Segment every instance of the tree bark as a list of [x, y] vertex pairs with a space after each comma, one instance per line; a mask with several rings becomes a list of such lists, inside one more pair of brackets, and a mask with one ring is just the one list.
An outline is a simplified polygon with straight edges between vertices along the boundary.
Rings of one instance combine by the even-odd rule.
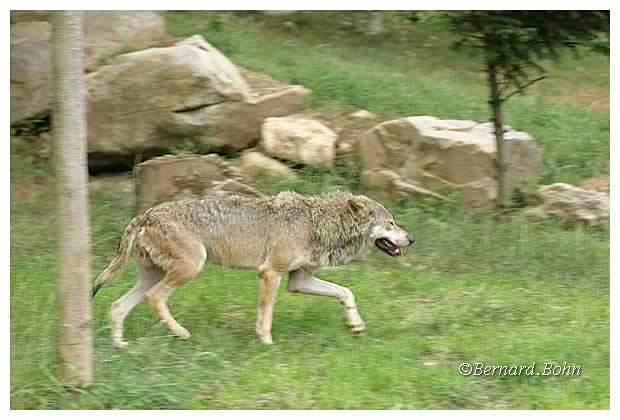
[[83, 41], [81, 12], [71, 11], [52, 12], [53, 38], [52, 46], [54, 86], [52, 124], [56, 152], [57, 192], [57, 206], [59, 225], [59, 277], [58, 286], [60, 317], [59, 352], [59, 376], [62, 383], [71, 387], [82, 387], [93, 383], [93, 347], [90, 299], [90, 239], [87, 188], [88, 182], [85, 88], [83, 74]]
[[502, 100], [500, 95], [497, 70], [496, 64], [491, 60], [487, 58], [486, 69], [490, 93], [490, 98], [489, 102], [491, 113], [491, 118], [494, 126], [497, 154], [496, 160], [497, 176], [497, 190], [496, 207], [499, 211], [509, 205], [508, 194], [506, 190], [506, 175], [507, 167], [503, 129]]

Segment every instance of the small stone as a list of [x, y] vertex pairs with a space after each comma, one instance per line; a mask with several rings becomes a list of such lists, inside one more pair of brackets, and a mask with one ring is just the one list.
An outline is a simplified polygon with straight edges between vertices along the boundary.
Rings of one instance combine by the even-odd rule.
[[367, 110], [363, 109], [362, 109], [350, 114], [351, 119], [352, 118], [357, 119], [363, 119], [370, 120], [378, 118], [375, 114]]
[[260, 174], [264, 174], [276, 177], [280, 177], [292, 179], [296, 178], [296, 175], [291, 168], [284, 164], [257, 151], [249, 150], [242, 153], [240, 163], [240, 169], [253, 178]]

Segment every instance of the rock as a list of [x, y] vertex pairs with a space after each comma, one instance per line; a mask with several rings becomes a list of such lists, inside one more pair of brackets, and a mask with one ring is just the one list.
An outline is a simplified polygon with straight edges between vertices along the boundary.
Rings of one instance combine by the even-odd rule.
[[[21, 44], [26, 42], [49, 41], [51, 36], [51, 26], [49, 23], [41, 21], [34, 21], [32, 22], [25, 22], [11, 25], [10, 30], [10, 34], [11, 46]], [[48, 45], [45, 47], [49, 47], [49, 43]]]
[[256, 188], [245, 183], [239, 180], [233, 179], [229, 179], [225, 180], [219, 181], [214, 181], [211, 188], [205, 191], [203, 195], [220, 195], [231, 194], [240, 195], [257, 196], [257, 197], [262, 195]]
[[[264, 120], [269, 117], [280, 117], [294, 114], [302, 109], [305, 100], [312, 92], [301, 85], [289, 85], [273, 79], [265, 74], [254, 72], [244, 68], [239, 68], [241, 74], [248, 84], [250, 89], [250, 96], [247, 102], [237, 104], [220, 124], [221, 140], [218, 144], [238, 150], [242, 150], [256, 145], [261, 138], [261, 128]], [[238, 123], [243, 120], [243, 124]]]
[[[170, 47], [150, 49], [118, 56], [111, 64], [88, 76], [89, 128], [89, 152], [96, 156], [123, 156], [184, 146], [206, 146], [214, 150], [228, 149], [241, 150], [254, 146], [259, 141], [261, 124], [269, 116], [285, 115], [300, 108], [309, 91], [302, 87], [274, 84], [261, 79], [254, 87], [248, 84], [239, 69], [222, 54], [200, 36], [193, 36]], [[251, 78], [252, 83], [258, 78]]]
[[398, 173], [390, 170], [372, 170], [362, 172], [362, 181], [366, 188], [372, 189], [380, 192], [384, 195], [394, 197], [421, 196], [427, 196], [444, 201], [451, 201], [447, 197], [433, 192], [429, 190], [403, 180]]
[[362, 109], [350, 114], [350, 117], [354, 119], [370, 120], [374, 120], [378, 117], [373, 113], [363, 109]]
[[393, 171], [385, 169], [386, 170], [369, 170], [362, 172], [362, 179], [363, 183], [367, 188], [385, 191], [389, 191], [392, 189], [394, 182], [400, 179], [400, 175]]
[[262, 128], [262, 138], [260, 146], [269, 155], [283, 159], [312, 165], [332, 167], [335, 156], [335, 147], [337, 136], [332, 130], [315, 120], [298, 116], [288, 116], [277, 118], [267, 118], [264, 122]]
[[236, 150], [242, 150], [254, 146], [259, 142], [261, 135], [261, 127], [265, 119], [269, 117], [278, 117], [293, 114], [301, 109], [305, 97], [309, 95], [310, 91], [302, 86], [291, 85], [274, 92], [270, 92], [260, 96], [253, 92], [247, 101], [235, 103], [225, 107], [216, 124], [217, 130], [209, 143], [220, 148], [228, 148]]
[[87, 76], [88, 98], [88, 131], [89, 153], [127, 155], [141, 153], [148, 150], [169, 148], [183, 144], [208, 145], [217, 134], [218, 122], [227, 117], [231, 106], [248, 99], [249, 88], [235, 66], [223, 55], [199, 36], [194, 36], [171, 47], [149, 49], [117, 56], [114, 62]]
[[[51, 26], [49, 22], [49, 12], [41, 11], [12, 12], [11, 19], [18, 22], [27, 21], [11, 25], [11, 124], [42, 114], [48, 114], [50, 110], [50, 86], [49, 82]], [[85, 36], [85, 70], [92, 71], [97, 67], [99, 62], [124, 50], [139, 50], [169, 39], [165, 29], [165, 23], [159, 12], [149, 11], [85, 11], [83, 18], [83, 25]]]
[[240, 164], [240, 169], [253, 178], [260, 174], [264, 174], [275, 177], [280, 177], [292, 179], [297, 177], [291, 168], [284, 164], [259, 152], [252, 150], [248, 150], [241, 153]]
[[166, 32], [165, 22], [159, 11], [100, 11], [92, 10], [84, 13], [84, 21], [83, 25], [85, 38], [85, 63], [86, 71], [92, 71], [98, 66], [100, 61], [123, 50], [140, 50], [170, 39]]
[[[172, 45], [110, 57], [127, 49], [138, 49], [148, 44], [164, 46], [156, 23], [162, 18], [154, 12], [89, 12], [85, 13], [87, 31], [86, 60], [92, 70], [94, 64], [104, 61], [108, 64], [87, 76], [90, 122], [98, 128], [89, 131], [90, 161], [96, 165], [99, 160], [108, 162], [133, 160], [133, 154], [166, 149], [180, 144], [208, 145], [216, 148], [240, 150], [256, 145], [260, 138], [261, 125], [265, 118], [288, 115], [299, 111], [310, 91], [301, 86], [284, 84], [261, 74], [238, 68], [199, 36]], [[50, 24], [46, 22], [30, 22], [11, 25], [11, 125], [20, 125], [22, 121], [41, 118], [49, 115]], [[209, 109], [203, 108], [205, 104], [215, 105]], [[109, 110], [114, 110], [109, 115], [101, 114]], [[115, 26], [108, 30], [106, 25]]]
[[50, 11], [23, 10], [11, 10], [10, 15], [10, 20], [12, 24], [15, 23], [37, 21], [49, 21], [50, 17]]
[[[487, 122], [479, 124], [473, 129], [476, 131], [480, 131], [484, 133], [490, 134], [494, 134], [495, 130], [494, 128], [494, 124], [491, 122]], [[503, 128], [504, 132], [507, 132], [512, 131], [512, 127], [508, 125], [504, 125]]]
[[[495, 204], [497, 184], [496, 177], [496, 145], [491, 126], [470, 121], [442, 120], [427, 116], [400, 118], [385, 122], [374, 127], [361, 136], [358, 145], [363, 168], [367, 174], [365, 179], [369, 179], [369, 172], [387, 169], [397, 174], [402, 182], [419, 187], [443, 196], [451, 191], [458, 190], [463, 193], [464, 205], [468, 207], [490, 207]], [[526, 133], [509, 130], [505, 134], [505, 145], [510, 164], [506, 176], [507, 190], [512, 191], [521, 187], [528, 179], [539, 177], [542, 160], [542, 153], [531, 137]]]
[[475, 128], [479, 124], [473, 121], [461, 120], [441, 120], [437, 119], [433, 122], [432, 127], [436, 130], [444, 130], [461, 132], [470, 131]]
[[535, 218], [541, 218], [550, 215], [557, 217], [563, 221], [571, 223], [580, 222], [590, 225], [608, 225], [609, 221], [609, 195], [599, 192], [586, 190], [569, 184], [561, 183], [556, 183], [549, 185], [540, 187], [538, 191], [538, 195], [542, 202], [539, 206], [527, 210], [525, 215]]
[[474, 181], [457, 186], [457, 188], [461, 190], [463, 194], [463, 200], [464, 206], [472, 208], [480, 208], [492, 206], [495, 202], [497, 197], [497, 182], [495, 178], [487, 177], [476, 181]]
[[354, 151], [355, 147], [351, 142], [338, 142], [337, 147], [337, 153], [341, 155], [344, 155], [352, 153]]
[[214, 154], [208, 155], [197, 155], [177, 156], [167, 155], [149, 160], [138, 165], [137, 180], [137, 206], [140, 213], [151, 207], [163, 202], [193, 197], [199, 197], [211, 194], [233, 193], [251, 195], [260, 195], [253, 184], [243, 172]]
[[43, 114], [49, 113], [50, 105], [50, 85], [49, 81], [50, 67], [50, 53], [49, 42], [51, 29], [48, 22], [29, 22], [11, 25], [10, 58], [10, 121], [11, 125], [24, 119], [36, 117]]

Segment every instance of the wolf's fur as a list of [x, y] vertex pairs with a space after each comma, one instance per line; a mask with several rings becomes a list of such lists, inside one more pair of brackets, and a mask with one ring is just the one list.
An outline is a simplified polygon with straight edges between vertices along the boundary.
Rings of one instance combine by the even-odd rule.
[[200, 272], [206, 260], [221, 265], [244, 268], [256, 268], [259, 276], [260, 292], [256, 332], [262, 342], [271, 343], [271, 322], [276, 293], [282, 274], [289, 273], [288, 291], [337, 297], [344, 304], [347, 323], [354, 331], [364, 330], [364, 324], [357, 310], [353, 295], [349, 289], [313, 277], [312, 273], [322, 266], [343, 264], [370, 247], [376, 239], [384, 238], [392, 244], [390, 255], [402, 255], [402, 248], [413, 243], [407, 232], [394, 224], [393, 216], [379, 203], [364, 196], [341, 192], [317, 196], [304, 196], [290, 191], [269, 197], [242, 197], [233, 195], [222, 197], [211, 197], [166, 203], [152, 208], [132, 220], [124, 231], [115, 257], [97, 278], [93, 291], [93, 295], [127, 264], [132, 254], [136, 257], [139, 275], [135, 287], [111, 307], [112, 333], [115, 344], [120, 347], [127, 345], [122, 340], [123, 320], [132, 308], [146, 298], [154, 312], [161, 317], [173, 334], [187, 339], [190, 333], [177, 323], [169, 312], [166, 301], [172, 292]]

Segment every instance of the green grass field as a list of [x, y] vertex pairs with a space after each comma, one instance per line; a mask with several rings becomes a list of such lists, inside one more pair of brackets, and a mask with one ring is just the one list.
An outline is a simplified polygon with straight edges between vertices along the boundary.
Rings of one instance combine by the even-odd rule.
[[[172, 338], [144, 303], [131, 313], [125, 324], [129, 347], [123, 351], [112, 348], [107, 313], [110, 303], [130, 288], [136, 273], [133, 265], [98, 294], [94, 304], [96, 385], [76, 394], [67, 392], [56, 380], [57, 309], [56, 294], [57, 262], [53, 179], [48, 160], [33, 153], [35, 146], [15, 138], [11, 140], [11, 409], [103, 408], [168, 409], [292, 408], [469, 408], [609, 408], [609, 234], [607, 230], [563, 225], [555, 221], [529, 222], [518, 211], [497, 222], [491, 214], [424, 202], [389, 203], [390, 208], [418, 240], [404, 258], [395, 259], [376, 252], [347, 266], [323, 270], [318, 276], [352, 288], [367, 326], [365, 333], [353, 336], [344, 325], [341, 306], [333, 299], [289, 294], [281, 287], [274, 318], [274, 346], [262, 346], [253, 338], [258, 286], [255, 273], [211, 266], [172, 296], [169, 306], [176, 317], [193, 335], [189, 342]], [[403, 28], [402, 38], [390, 33], [385, 41], [366, 42], [361, 35], [349, 36], [337, 26], [322, 30], [317, 16], [304, 14], [296, 18], [297, 30], [288, 29], [280, 18], [219, 14], [170, 13], [167, 17], [170, 33], [179, 36], [201, 33], [237, 63], [284, 80], [304, 84], [315, 92], [307, 107], [326, 113], [366, 108], [386, 118], [421, 114], [482, 120], [486, 118], [485, 91], [472, 60], [447, 49], [443, 36], [426, 27]], [[542, 182], [578, 182], [587, 177], [609, 173], [609, 113], [605, 106], [586, 104], [566, 93], [571, 88], [591, 91], [608, 102], [609, 62], [594, 55], [554, 66], [556, 77], [528, 96], [512, 100], [507, 113], [507, 124], [532, 133], [545, 150], [545, 169]], [[114, 253], [119, 236], [133, 213], [133, 194], [113, 189], [91, 193], [92, 276], [102, 269]], [[528, 364], [532, 362], [581, 365], [581, 376], [535, 377], [520, 376], [466, 377], [458, 374], [459, 363]], [[309, 193], [335, 188], [359, 188], [351, 168], [343, 164], [330, 171], [305, 170], [295, 185], [261, 180], [262, 189], [272, 191], [290, 188]], [[395, 16], [386, 22], [404, 26]], [[421, 47], [429, 38], [435, 46]]]

